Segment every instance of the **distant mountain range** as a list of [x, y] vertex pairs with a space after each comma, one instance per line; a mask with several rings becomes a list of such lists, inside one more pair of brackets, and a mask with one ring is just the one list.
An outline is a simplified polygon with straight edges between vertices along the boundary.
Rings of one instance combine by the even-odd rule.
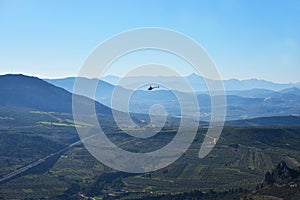
[[[279, 95], [283, 93], [293, 93], [300, 96], [300, 82], [296, 83], [290, 83], [286, 84], [276, 83], [268, 81], [255, 79], [241, 80], [235, 79], [223, 80], [224, 87], [227, 93], [231, 95], [236, 95], [246, 97], [268, 97], [270, 94], [275, 96], [277, 91]], [[118, 82], [122, 79], [119, 77], [110, 75], [102, 78], [101, 80], [95, 79], [79, 78], [87, 81], [99, 81], [99, 85], [101, 85], [101, 89], [105, 93], [112, 90], [113, 88], [117, 86], [119, 87]], [[190, 75], [185, 77], [185, 78], [190, 84], [193, 90], [197, 93], [208, 93], [207, 86], [206, 87], [205, 79], [195, 74]], [[68, 78], [54, 79], [43, 79], [46, 81], [53, 84], [64, 88], [69, 91], [73, 91], [73, 87], [76, 77], [66, 77]], [[172, 84], [180, 83], [178, 77], [164, 76], [158, 76], [154, 77], [145, 77], [150, 80], [151, 78], [155, 81], [163, 80], [171, 83]], [[121, 86], [125, 89], [132, 88], [132, 85], [138, 84], [146, 78], [142, 76], [140, 77], [129, 77], [125, 78], [129, 84]], [[206, 79], [206, 81], [213, 83], [214, 82], [218, 82], [220, 81], [210, 79]]]
[[[231, 125], [235, 126], [240, 125], [250, 126], [265, 125], [295, 125], [299, 124], [300, 108], [300, 97], [298, 88], [290, 88], [279, 91], [275, 91], [258, 89], [245, 91], [232, 91], [232, 94], [227, 95], [227, 120], [241, 120], [239, 121], [228, 121], [226, 125]], [[4, 75], [0, 76], [0, 107], [12, 107], [20, 109], [38, 110], [47, 112], [72, 113], [72, 93], [66, 90], [72, 90], [72, 86], [75, 79], [70, 78], [55, 80], [47, 80], [61, 87], [56, 86], [38, 78], [26, 76], [21, 75]], [[175, 119], [180, 116], [180, 105], [172, 91], [164, 90], [151, 91], [139, 90], [134, 92], [129, 104], [131, 113], [141, 113], [144, 115], [135, 115], [144, 118], [153, 104], [158, 103], [163, 105], [170, 116], [177, 117]], [[206, 94], [198, 94], [197, 96], [200, 107], [201, 120], [206, 121], [210, 121], [210, 96]], [[96, 98], [109, 104], [110, 100], [110, 95], [115, 87], [111, 84], [101, 81], [98, 87]], [[111, 108], [104, 105], [84, 96], [78, 96], [82, 104], [95, 104], [96, 108], [96, 112], [107, 118], [111, 119]], [[87, 83], [98, 80], [90, 80], [86, 79]], [[253, 119], [258, 117], [265, 117], [267, 118]], [[280, 116], [270, 119], [271, 116]], [[184, 93], [182, 95], [191, 95]]]
[[[248, 119], [250, 118], [276, 116], [300, 115], [300, 90], [297, 83], [293, 84], [281, 84], [253, 79], [244, 81], [232, 80], [224, 81], [224, 84], [227, 85], [227, 89], [231, 88], [233, 90], [227, 90], [227, 120]], [[172, 91], [164, 89], [149, 91], [145, 88], [141, 88], [135, 91], [134, 91], [129, 103], [129, 108], [130, 112], [148, 114], [150, 107], [154, 104], [162, 104], [168, 114], [177, 117], [181, 115], [180, 109], [180, 105]], [[96, 90], [95, 99], [106, 106], [111, 107], [111, 97], [113, 92], [116, 87], [127, 92], [126, 85], [122, 85], [123, 87], [113, 85], [112, 83], [116, 84], [119, 78], [114, 76], [108, 76], [98, 82], [99, 84]], [[200, 119], [206, 121], [210, 120], [210, 113], [211, 107], [209, 94], [205, 90], [196, 92], [200, 109]], [[75, 79], [75, 77], [68, 77], [70, 78], [58, 79], [46, 79], [48, 82], [72, 92]], [[193, 86], [195, 88], [205, 88], [204, 80], [200, 77], [194, 74], [192, 74], [186, 78]], [[129, 82], [133, 85], [128, 85], [128, 88], [132, 87], [135, 83], [138, 83], [146, 77], [129, 77]], [[177, 77], [156, 77], [153, 79], [158, 81], [162, 79], [167, 80], [172, 84], [176, 83]], [[88, 84], [99, 80], [95, 79], [79, 78]], [[190, 94], [182, 93], [186, 95]], [[111, 83], [105, 82], [110, 81]]]
[[[294, 87], [300, 89], [300, 82], [294, 83], [285, 83], [287, 84], [276, 83], [269, 81], [256, 79], [251, 79], [245, 80], [231, 79], [227, 80], [223, 80], [224, 88], [225, 86], [226, 91], [239, 91], [257, 89], [261, 89], [272, 90], [276, 91]], [[204, 78], [194, 73], [190, 75], [185, 77], [185, 78], [191, 85], [194, 91], [199, 92], [206, 92], [207, 90], [205, 80], [212, 83], [218, 81], [216, 80], [208, 79], [204, 79]], [[104, 77], [102, 80], [107, 82], [113, 85], [117, 85], [117, 84], [121, 78], [116, 76], [112, 76], [111, 75]], [[178, 77], [167, 77], [162, 76], [160, 77], [155, 77], [154, 81], [155, 80], [159, 80], [160, 78], [165, 80], [169, 80], [169, 82], [178, 82]], [[145, 79], [142, 77], [128, 77], [125, 79], [130, 79], [130, 82], [135, 83], [133, 82], [138, 82], [142, 79]]]
[[[6, 106], [19, 107], [47, 111], [72, 113], [72, 89], [75, 78], [49, 80], [53, 85], [35, 77], [30, 77], [22, 75], [4, 75], [0, 77], [0, 89], [1, 95], [0, 102], [0, 106]], [[260, 117], [281, 116], [300, 116], [300, 89], [294, 87], [278, 91], [274, 91], [265, 89], [256, 89], [241, 91], [231, 91], [227, 92], [227, 120], [240, 120]], [[177, 117], [181, 117], [180, 105], [175, 96], [171, 91], [165, 90], [158, 90], [152, 91], [142, 90], [138, 90], [133, 93], [129, 103], [129, 108], [130, 112], [135, 113], [148, 114], [149, 110], [153, 104], [159, 104], [163, 105], [166, 111], [170, 116]], [[116, 86], [101, 80], [96, 92], [96, 100], [101, 103], [96, 102], [96, 108], [97, 112], [111, 115], [111, 95]], [[200, 119], [206, 121], [210, 121], [210, 95], [203, 93], [197, 94], [200, 110]], [[91, 98], [80, 96], [82, 103], [95, 103]], [[90, 80], [86, 78], [87, 84], [91, 81], [97, 81], [96, 79]]]

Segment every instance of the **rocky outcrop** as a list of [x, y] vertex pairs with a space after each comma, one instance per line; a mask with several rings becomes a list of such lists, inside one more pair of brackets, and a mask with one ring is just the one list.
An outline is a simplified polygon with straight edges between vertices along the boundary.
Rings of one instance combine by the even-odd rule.
[[263, 188], [270, 185], [274, 185], [279, 187], [284, 186], [289, 183], [294, 179], [297, 178], [298, 174], [295, 170], [289, 168], [285, 162], [283, 161], [281, 161], [277, 166], [277, 167], [270, 172], [267, 172], [264, 177], [262, 184], [261, 183], [260, 188]]

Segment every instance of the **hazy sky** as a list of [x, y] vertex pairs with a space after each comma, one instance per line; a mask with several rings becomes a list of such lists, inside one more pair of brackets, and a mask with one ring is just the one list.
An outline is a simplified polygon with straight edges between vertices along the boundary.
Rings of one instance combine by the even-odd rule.
[[[264, 79], [279, 82], [295, 82], [300, 81], [300, 1], [268, 0], [249, 0], [191, 1], [187, 0], [183, 1], [175, 0], [170, 1], [160, 0], [146, 0], [128, 1], [124, 0], [94, 1], [28, 0], [0, 0], [0, 74], [9, 73], [22, 73], [44, 77], [58, 77], [75, 76], [84, 60], [97, 45], [109, 37], [120, 32], [141, 27], [159, 27], [171, 29], [181, 32], [192, 38], [205, 48], [217, 66], [220, 73], [224, 79], [235, 78], [241, 79], [254, 78]], [[123, 65], [119, 70], [111, 71], [117, 75], [121, 70], [126, 71], [128, 66]]]

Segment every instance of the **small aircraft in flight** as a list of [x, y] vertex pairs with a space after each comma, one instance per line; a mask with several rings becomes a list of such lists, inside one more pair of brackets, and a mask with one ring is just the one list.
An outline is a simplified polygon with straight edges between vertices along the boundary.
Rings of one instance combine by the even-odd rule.
[[148, 90], [152, 90], [156, 88], [159, 88], [159, 86], [152, 86], [150, 85], [148, 89]]

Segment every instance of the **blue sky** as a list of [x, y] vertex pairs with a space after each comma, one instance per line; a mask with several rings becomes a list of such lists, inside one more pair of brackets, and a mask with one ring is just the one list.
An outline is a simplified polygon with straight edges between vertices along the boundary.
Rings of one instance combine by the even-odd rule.
[[[147, 0], [131, 1], [91, 1], [27, 0], [0, 0], [0, 74], [11, 73], [23, 73], [43, 77], [58, 77], [75, 76], [78, 72], [82, 63], [91, 51], [100, 43], [111, 36], [124, 31], [142, 27], [161, 27], [176, 30], [192, 38], [204, 47], [216, 64], [221, 75], [224, 79], [235, 78], [241, 79], [256, 78], [269, 80], [277, 82], [300, 82], [300, 1], [267, 0], [261, 1], [231, 0], [185, 1]], [[119, 74], [117, 69], [111, 73]], [[126, 70], [126, 65], [119, 71]]]

